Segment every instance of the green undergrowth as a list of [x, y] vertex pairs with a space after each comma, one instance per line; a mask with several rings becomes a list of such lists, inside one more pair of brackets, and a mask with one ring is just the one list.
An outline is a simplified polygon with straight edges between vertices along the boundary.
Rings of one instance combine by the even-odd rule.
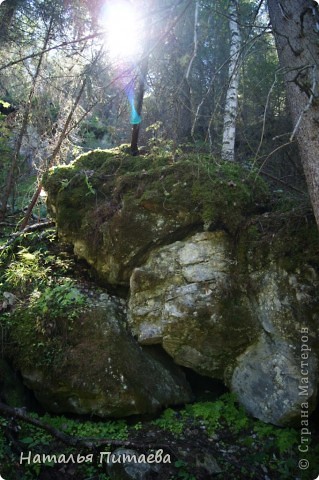
[[55, 241], [55, 234], [51, 229], [41, 234], [27, 234], [0, 255], [0, 298], [2, 306], [0, 314], [0, 328], [2, 332], [2, 353], [14, 358], [23, 354], [24, 358], [20, 359], [26, 367], [56, 364], [62, 360], [64, 347], [67, 341], [68, 331], [73, 328], [73, 324], [86, 306], [86, 299], [74, 281], [72, 261], [70, 257], [56, 254], [55, 250], [49, 250]]
[[154, 421], [154, 425], [167, 430], [174, 434], [181, 434], [186, 427], [188, 423], [198, 420], [203, 428], [207, 431], [208, 435], [213, 435], [221, 425], [221, 422], [226, 421], [229, 428], [235, 433], [237, 433], [248, 425], [248, 418], [245, 413], [243, 408], [236, 404], [235, 396], [229, 394], [225, 394], [214, 402], [199, 402], [188, 405], [182, 410], [178, 412], [171, 408], [166, 409], [160, 417]]
[[[112, 452], [122, 443], [145, 454], [157, 449], [156, 444], [161, 445], [165, 444], [164, 453], [169, 453], [171, 462], [161, 466], [160, 479], [165, 480], [189, 479], [201, 480], [211, 478], [197, 462], [198, 455], [216, 460], [220, 471], [214, 478], [242, 480], [263, 478], [287, 480], [312, 480], [318, 472], [318, 462], [319, 448], [316, 443], [315, 432], [308, 452], [301, 454], [298, 449], [300, 442], [300, 432], [292, 428], [281, 428], [266, 424], [248, 417], [236, 401], [234, 395], [226, 393], [213, 402], [198, 402], [188, 405], [181, 409], [166, 409], [156, 420], [98, 420], [78, 419], [61, 416], [31, 414], [31, 419], [53, 428], [66, 436], [91, 442], [91, 448], [79, 444], [74, 446], [61, 443], [57, 438], [39, 427], [19, 420], [0, 418], [0, 453], [1, 473], [6, 480], [46, 478], [53, 478], [63, 468], [66, 475], [71, 469], [78, 480], [108, 480], [105, 462], [99, 462], [101, 452]], [[91, 461], [61, 465], [51, 462], [20, 462], [18, 451], [35, 455], [60, 455], [76, 459], [78, 455]], [[298, 468], [299, 458], [306, 458], [309, 462], [309, 469], [304, 472]]]

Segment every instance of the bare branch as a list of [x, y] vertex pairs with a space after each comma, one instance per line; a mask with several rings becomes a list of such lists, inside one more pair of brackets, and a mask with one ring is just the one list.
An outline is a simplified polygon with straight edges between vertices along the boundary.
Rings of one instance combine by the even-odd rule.
[[0, 413], [6, 417], [12, 417], [34, 426], [43, 430], [50, 434], [52, 436], [66, 445], [74, 447], [78, 447], [90, 449], [94, 449], [105, 445], [118, 446], [122, 446], [147, 449], [156, 447], [157, 448], [170, 449], [169, 445], [156, 443], [141, 443], [123, 440], [106, 439], [96, 438], [80, 438], [69, 435], [66, 434], [52, 426], [28, 415], [22, 408], [13, 408], [1, 402], [0, 403]]
[[43, 50], [39, 51], [18, 59], [19, 60], [12, 61], [0, 67], [0, 71], [20, 63], [22, 63], [27, 60], [33, 58], [40, 56], [42, 56], [46, 53], [56, 49], [63, 48], [72, 44], [86, 42], [84, 41], [90, 40], [103, 35], [105, 33], [103, 32], [98, 32], [79, 39], [69, 41], [65, 41], [61, 43], [48, 48], [44, 48]]
[[15, 242], [16, 238], [25, 234], [26, 233], [28, 233], [36, 231], [45, 229], [55, 225], [55, 222], [51, 221], [46, 221], [48, 222], [43, 222], [31, 225], [18, 232], [13, 233], [10, 235], [10, 239], [3, 245], [0, 248], [0, 252], [4, 251], [7, 248]]
[[310, 65], [306, 68], [312, 68], [312, 86], [308, 102], [301, 113], [296, 123], [292, 133], [290, 137], [290, 141], [294, 141], [293, 140], [300, 125], [302, 119], [306, 112], [308, 111], [312, 104], [314, 98], [314, 94], [316, 87], [316, 82], [317, 84], [316, 77], [316, 72], [317, 68], [316, 65]]

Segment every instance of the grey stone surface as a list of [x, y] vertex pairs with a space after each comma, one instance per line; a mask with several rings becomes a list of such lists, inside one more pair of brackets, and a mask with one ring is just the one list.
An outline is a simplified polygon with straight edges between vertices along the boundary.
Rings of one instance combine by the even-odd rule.
[[25, 368], [21, 361], [21, 371], [26, 385], [33, 390], [39, 402], [51, 412], [69, 412], [81, 414], [93, 414], [104, 417], [109, 416], [117, 417], [154, 412], [165, 406], [189, 402], [192, 396], [184, 375], [176, 365], [161, 352], [153, 352], [142, 348], [133, 338], [125, 326], [124, 314], [120, 306], [109, 299], [103, 305], [101, 301], [98, 307], [94, 307], [79, 318], [76, 325], [69, 334], [68, 344], [65, 348], [62, 364], [49, 367]]

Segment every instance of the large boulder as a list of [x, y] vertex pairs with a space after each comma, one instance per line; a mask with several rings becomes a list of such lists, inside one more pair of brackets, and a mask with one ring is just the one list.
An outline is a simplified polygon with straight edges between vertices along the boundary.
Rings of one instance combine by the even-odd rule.
[[[267, 252], [265, 248], [263, 261], [254, 258], [251, 250], [244, 267], [234, 255], [230, 238], [224, 231], [198, 233], [186, 239], [155, 250], [144, 265], [134, 270], [131, 279], [129, 310], [129, 324], [141, 345], [160, 344], [178, 364], [188, 367], [203, 375], [222, 379], [237, 394], [240, 401], [253, 416], [275, 424], [282, 425], [293, 423], [298, 417], [302, 403], [308, 402], [310, 412], [316, 407], [318, 373], [316, 351], [318, 347], [317, 323], [318, 315], [318, 277], [314, 269], [308, 265], [291, 273], [277, 264], [272, 253], [267, 260]], [[300, 345], [303, 328], [309, 330], [309, 386], [300, 396], [301, 374], [301, 356]]]
[[249, 299], [241, 294], [240, 290], [232, 281], [232, 272], [235, 262], [231, 249], [229, 236], [222, 231], [198, 233], [183, 241], [178, 241], [153, 252], [143, 267], [135, 269], [131, 278], [129, 309], [129, 323], [140, 344], [161, 344], [176, 363], [192, 369], [203, 375], [223, 379], [225, 370], [233, 360], [253, 342], [261, 328], [255, 320]]
[[237, 166], [214, 167], [214, 176], [211, 167], [207, 169], [201, 163], [187, 159], [171, 164], [167, 159], [148, 156], [144, 157], [132, 157], [118, 150], [112, 151], [93, 151], [81, 156], [68, 166], [51, 169], [44, 179], [44, 186], [48, 193], [48, 204], [50, 211], [56, 220], [60, 238], [73, 244], [75, 253], [93, 266], [99, 277], [109, 284], [128, 286], [131, 272], [146, 261], [149, 253], [155, 248], [184, 238], [190, 233], [201, 229], [202, 225], [221, 224], [234, 233], [248, 214], [256, 210], [267, 198], [265, 186], [259, 179], [245, 178], [245, 173]]
[[[302, 380], [302, 371], [306, 371], [301, 367], [301, 351], [292, 344], [263, 334], [257, 343], [248, 348], [237, 360], [237, 366], [234, 371], [231, 382], [231, 388], [237, 395], [238, 399], [246, 409], [248, 413], [263, 421], [272, 423], [279, 426], [292, 424], [300, 420], [300, 411], [305, 410], [309, 416], [316, 404], [318, 377], [318, 368], [316, 356], [311, 354], [306, 362], [307, 380], [306, 385]], [[302, 408], [302, 404], [307, 404], [307, 408]]]
[[[309, 403], [309, 414], [316, 404], [318, 377], [317, 357], [319, 350], [318, 325], [319, 311], [318, 279], [319, 263], [317, 229], [307, 210], [272, 211], [267, 202], [267, 189], [259, 177], [237, 165], [226, 164], [214, 165], [204, 156], [182, 158], [175, 163], [164, 157], [131, 157], [120, 150], [91, 152], [76, 159], [71, 165], [50, 170], [43, 182], [48, 194], [48, 205], [56, 221], [60, 237], [73, 245], [75, 253], [94, 268], [99, 278], [114, 288], [130, 287], [128, 321], [130, 329], [143, 349], [128, 336], [118, 343], [117, 327], [109, 322], [97, 324], [99, 316], [96, 311], [91, 319], [99, 336], [87, 329], [87, 336], [94, 339], [94, 351], [99, 351], [103, 365], [110, 358], [116, 358], [118, 380], [123, 375], [126, 386], [135, 369], [146, 371], [146, 376], [134, 380], [137, 390], [131, 387], [132, 396], [125, 402], [123, 382], [118, 385], [126, 412], [151, 411], [154, 405], [178, 401], [173, 393], [174, 387], [167, 378], [164, 397], [160, 387], [163, 371], [144, 349], [161, 348], [178, 365], [192, 369], [199, 374], [222, 380], [235, 392], [251, 414], [263, 420], [284, 426], [297, 420], [302, 403]], [[62, 383], [68, 398], [82, 389], [81, 378], [72, 383], [78, 363], [79, 352], [89, 357], [90, 344], [81, 336], [81, 341], [75, 340], [65, 367], [67, 381], [56, 379], [50, 396]], [[309, 333], [309, 387], [299, 396], [298, 378], [302, 382], [300, 342], [302, 329]], [[108, 385], [98, 366], [86, 388], [98, 398], [106, 390], [115, 396], [115, 387]], [[130, 353], [129, 361], [133, 367], [125, 366], [118, 357], [118, 351]], [[46, 385], [43, 375], [38, 382], [38, 396], [43, 395], [41, 385]], [[152, 370], [157, 379], [143, 387]], [[178, 399], [190, 397], [183, 387]], [[120, 416], [122, 411], [114, 407], [111, 414]], [[112, 339], [105, 334], [105, 328], [112, 329]], [[106, 352], [114, 342], [114, 350], [108, 357]], [[100, 407], [90, 405], [87, 410], [99, 411]], [[144, 407], [136, 410], [131, 399]], [[25, 378], [32, 377], [24, 369]]]
[[[64, 345], [61, 359], [56, 355], [56, 360], [47, 365], [40, 364], [45, 357], [45, 346], [49, 349], [49, 340], [41, 339], [44, 345], [43, 358], [26, 360], [26, 353], [22, 346], [15, 360], [16, 365], [20, 368], [25, 383], [34, 393], [39, 402], [50, 412], [66, 412], [91, 415], [121, 417], [136, 414], [154, 413], [164, 406], [184, 403], [191, 400], [191, 392], [184, 375], [177, 366], [163, 354], [153, 349], [143, 349], [132, 337], [125, 327], [125, 321], [121, 304], [104, 294], [99, 304], [82, 313], [78, 319], [73, 321], [72, 327], [67, 333], [68, 338]], [[32, 340], [38, 343], [36, 328]]]
[[318, 277], [313, 268], [304, 266], [302, 270], [298, 269], [293, 274], [273, 265], [266, 270], [251, 273], [250, 278], [254, 288], [254, 305], [256, 318], [259, 322], [263, 330], [257, 342], [251, 345], [242, 355], [238, 357], [229, 384], [249, 413], [258, 418], [279, 425], [290, 424], [300, 420], [300, 412], [303, 404], [308, 403], [308, 413], [313, 411], [316, 405], [318, 381], [318, 366], [316, 350], [318, 354], [318, 301], [316, 292], [318, 288]]

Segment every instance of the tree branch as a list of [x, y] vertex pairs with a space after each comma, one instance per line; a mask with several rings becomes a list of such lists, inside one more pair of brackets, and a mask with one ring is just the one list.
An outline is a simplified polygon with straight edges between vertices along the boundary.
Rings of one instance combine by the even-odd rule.
[[59, 44], [42, 50], [31, 54], [14, 61], [12, 61], [0, 67], [0, 71], [15, 65], [29, 59], [44, 55], [44, 54], [53, 50], [61, 48], [65, 48], [67, 46], [72, 44], [79, 43], [96, 38], [97, 37], [101, 36], [105, 33], [103, 32], [98, 32], [79, 39], [74, 40], [70, 41], [65, 41]]
[[123, 446], [141, 449], [160, 448], [168, 450], [171, 450], [169, 446], [165, 444], [153, 443], [143, 443], [126, 440], [103, 439], [97, 438], [79, 438], [64, 433], [52, 426], [28, 415], [23, 408], [13, 408], [1, 402], [0, 403], [0, 413], [6, 417], [12, 417], [34, 426], [45, 431], [58, 440], [68, 446], [85, 448], [90, 449], [95, 449], [106, 445], [115, 446]]
[[311, 91], [307, 105], [305, 106], [298, 119], [296, 123], [292, 133], [290, 137], [290, 141], [294, 141], [293, 140], [300, 125], [302, 119], [306, 112], [308, 111], [312, 104], [314, 98], [314, 94], [316, 87], [316, 82], [317, 84], [316, 77], [316, 69], [317, 69], [316, 65], [311, 65], [307, 67], [312, 69], [313, 73], [312, 74], [312, 86]]
[[[64, 141], [75, 111], [79, 103], [87, 82], [86, 76], [83, 81], [80, 89], [72, 107], [69, 113], [63, 128], [56, 145], [52, 153], [46, 168], [46, 171], [53, 166], [55, 160], [60, 151], [62, 143]], [[42, 188], [42, 182], [40, 182], [36, 190], [25, 214], [25, 216], [21, 224], [20, 229], [23, 230], [27, 224], [33, 209], [40, 195]]]
[[31, 232], [48, 228], [56, 224], [55, 223], [54, 221], [46, 221], [48, 222], [43, 222], [31, 225], [18, 232], [13, 233], [10, 235], [10, 239], [3, 245], [0, 248], [0, 252], [4, 251], [7, 248], [14, 242], [16, 238], [25, 234]]

